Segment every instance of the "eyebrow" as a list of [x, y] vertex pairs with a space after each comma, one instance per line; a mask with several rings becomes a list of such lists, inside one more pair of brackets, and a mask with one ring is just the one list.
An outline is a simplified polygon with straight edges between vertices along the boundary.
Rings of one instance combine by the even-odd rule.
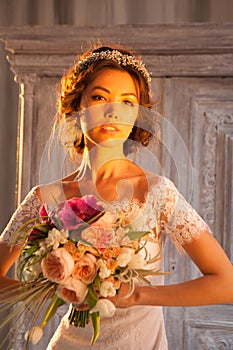
[[[95, 86], [90, 90], [92, 91], [98, 89], [102, 90], [108, 93], [109, 93], [111, 92], [107, 89], [101, 86]], [[122, 93], [121, 96], [133, 96], [137, 98], [137, 95], [135, 93], [131, 92], [124, 92], [126, 93]]]

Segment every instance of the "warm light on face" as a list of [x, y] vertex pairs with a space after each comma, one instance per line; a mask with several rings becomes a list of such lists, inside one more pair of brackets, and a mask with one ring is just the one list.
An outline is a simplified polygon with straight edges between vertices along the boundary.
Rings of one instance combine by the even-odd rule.
[[110, 69], [102, 69], [93, 81], [89, 85], [82, 96], [81, 103], [82, 112], [81, 113], [81, 127], [86, 138], [94, 144], [104, 145], [107, 147], [114, 147], [121, 139], [121, 144], [127, 139], [137, 118], [139, 106], [137, 86], [129, 73]]

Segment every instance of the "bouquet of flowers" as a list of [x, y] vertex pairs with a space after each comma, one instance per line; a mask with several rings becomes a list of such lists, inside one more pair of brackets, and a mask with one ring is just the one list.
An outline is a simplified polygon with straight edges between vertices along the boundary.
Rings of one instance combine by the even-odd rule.
[[[16, 287], [8, 287], [1, 295], [0, 302], [2, 311], [7, 311], [9, 307], [21, 301], [1, 324], [1, 328], [13, 321], [19, 324], [15, 333], [15, 338], [27, 319], [30, 318], [30, 325], [26, 335], [26, 347], [28, 342], [37, 343], [43, 335], [43, 328], [54, 315], [59, 307], [66, 303], [71, 305], [69, 319], [70, 323], [77, 327], [85, 327], [91, 320], [93, 327], [93, 336], [91, 341], [93, 345], [99, 336], [101, 317], [113, 317], [115, 310], [115, 305], [108, 299], [118, 294], [123, 283], [127, 282], [129, 286], [127, 297], [133, 293], [135, 280], [150, 284], [147, 276], [162, 273], [147, 267], [160, 258], [160, 254], [152, 258], [147, 251], [145, 242], [149, 239], [150, 232], [139, 231], [134, 229], [128, 216], [122, 211], [109, 211], [90, 194], [81, 198], [72, 198], [58, 205], [56, 209], [50, 210], [42, 204], [39, 217], [31, 220], [23, 225], [15, 234], [15, 242], [22, 246], [17, 268], [20, 285]], [[43, 319], [40, 325], [36, 325], [38, 317], [44, 311]]]

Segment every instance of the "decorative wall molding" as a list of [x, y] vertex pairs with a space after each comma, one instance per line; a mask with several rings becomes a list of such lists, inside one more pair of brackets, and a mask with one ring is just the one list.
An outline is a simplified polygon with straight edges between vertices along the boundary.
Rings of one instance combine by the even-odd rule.
[[232, 225], [231, 221], [233, 202], [233, 170], [232, 165], [233, 153], [233, 99], [220, 98], [216, 95], [215, 97], [200, 96], [193, 98], [193, 111], [192, 122], [193, 134], [196, 135], [193, 139], [193, 146], [194, 168], [203, 170], [199, 173], [197, 186], [200, 190], [199, 198], [196, 204], [199, 208], [204, 219], [210, 226], [216, 237], [227, 253], [229, 257], [233, 256], [232, 248], [233, 244], [232, 231]]
[[186, 350], [213, 350], [220, 349], [233, 350], [233, 328], [232, 324], [225, 322], [218, 323], [214, 321], [210, 322], [211, 321], [207, 321], [185, 320], [185, 332], [187, 341], [187, 345]]
[[[215, 213], [216, 191], [216, 173], [217, 147], [219, 133], [219, 129], [226, 130], [227, 133], [229, 129], [233, 124], [233, 114], [219, 114], [214, 108], [212, 111], [208, 110], [203, 113], [203, 116], [207, 125], [204, 143], [203, 160], [203, 197], [202, 202], [205, 209], [204, 215], [204, 219], [208, 222], [213, 226], [215, 225]], [[221, 128], [226, 126], [228, 130]], [[231, 103], [233, 108], [233, 100]]]
[[[40, 71], [40, 67], [51, 66], [48, 72], [58, 74], [72, 63], [75, 55], [82, 53], [82, 47], [87, 48], [90, 41], [96, 43], [100, 40], [104, 43], [120, 43], [135, 50], [143, 56], [144, 60], [154, 77], [163, 76], [233, 76], [233, 24], [190, 23], [188, 24], [122, 25], [114, 25], [86, 27], [70, 26], [54, 26], [48, 27], [40, 26], [0, 27], [0, 40], [5, 41], [13, 71], [17, 74], [19, 69], [23, 69], [28, 73], [33, 68]], [[23, 64], [27, 60], [28, 64]]]

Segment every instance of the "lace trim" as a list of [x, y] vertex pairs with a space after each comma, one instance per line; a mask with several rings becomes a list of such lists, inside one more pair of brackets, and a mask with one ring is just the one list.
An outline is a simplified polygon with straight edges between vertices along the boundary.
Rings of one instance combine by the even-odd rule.
[[22, 202], [14, 213], [5, 229], [4, 230], [0, 237], [0, 242], [10, 245], [13, 243], [12, 240], [13, 236], [17, 229], [30, 219], [38, 216], [39, 210], [41, 204], [36, 194], [35, 189], [34, 187], [28, 194]]
[[132, 224], [140, 230], [149, 230], [154, 232], [154, 240], [164, 236], [168, 236], [175, 245], [180, 254], [184, 252], [183, 246], [190, 243], [195, 239], [199, 238], [201, 231], [207, 231], [211, 233], [209, 226], [204, 221], [196, 211], [185, 199], [178, 191], [174, 184], [168, 178], [161, 177], [159, 183], [151, 186], [150, 190], [145, 198], [145, 203], [140, 203], [136, 201], [131, 202], [126, 199], [122, 202], [115, 202], [111, 203], [111, 210], [124, 210], [132, 220]]
[[[210, 232], [209, 227], [178, 191], [172, 182], [162, 176], [157, 184], [152, 185], [143, 202], [124, 200], [120, 202], [113, 202], [106, 204], [106, 209], [113, 213], [117, 210], [123, 211], [123, 213], [127, 219], [133, 226], [139, 230], [147, 230], [153, 232], [153, 239], [157, 241], [164, 236], [168, 236], [176, 246], [179, 252], [183, 251], [182, 246], [191, 242], [200, 236], [200, 232], [206, 230]], [[13, 215], [2, 235], [0, 241], [11, 245], [12, 234], [24, 223], [31, 218], [38, 216], [38, 211], [41, 204], [35, 192], [35, 189], [32, 189]]]

